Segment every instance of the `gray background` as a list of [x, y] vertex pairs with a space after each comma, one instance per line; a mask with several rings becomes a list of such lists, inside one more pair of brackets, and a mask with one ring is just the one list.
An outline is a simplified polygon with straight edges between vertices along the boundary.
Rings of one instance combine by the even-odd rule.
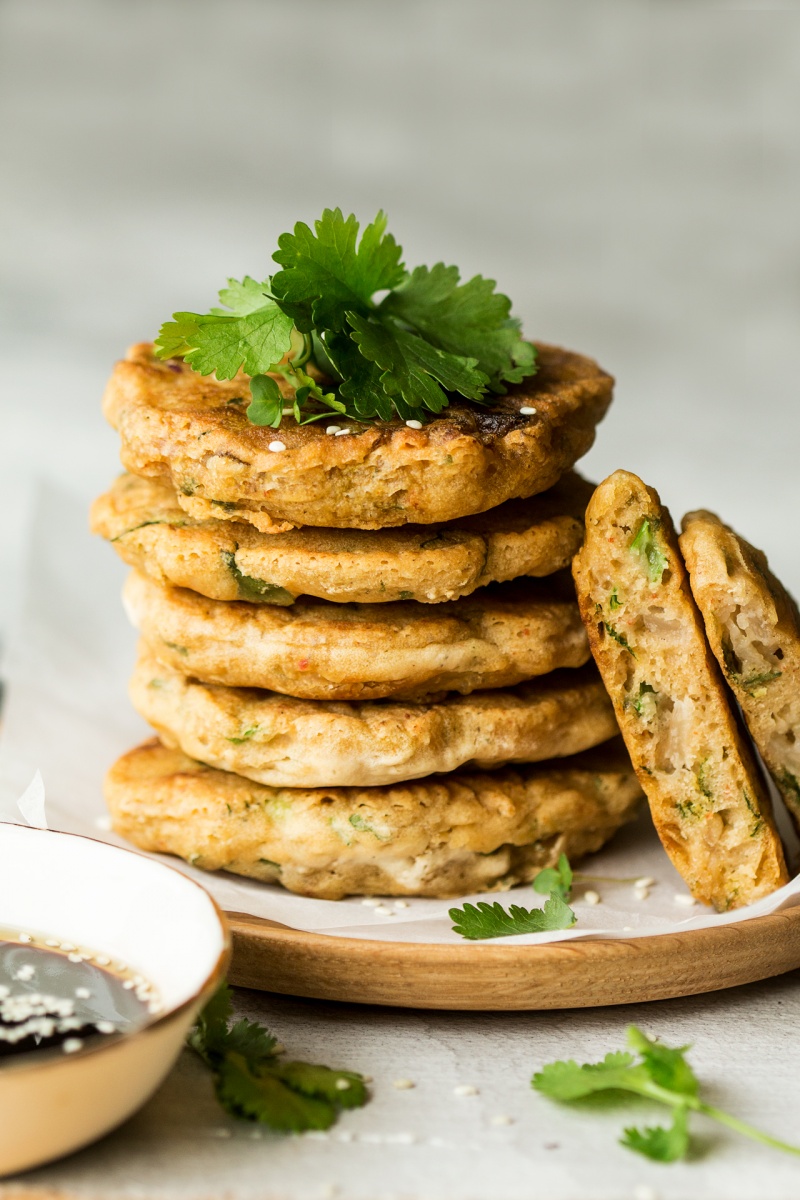
[[[0, 223], [2, 247], [0, 631], [9, 627], [25, 544], [26, 495], [37, 474], [64, 484], [89, 500], [116, 471], [116, 440], [99, 415], [99, 399], [110, 365], [129, 342], [149, 337], [173, 309], [207, 307], [227, 275], [267, 273], [278, 233], [336, 203], [368, 219], [383, 206], [411, 264], [441, 259], [497, 278], [531, 335], [593, 354], [618, 377], [617, 401], [584, 468], [597, 479], [620, 465], [641, 473], [676, 511], [711, 506], [763, 547], [791, 586], [800, 590], [798, 365], [800, 174], [800, 14], [795, 4], [416, 2], [261, 0], [130, 2], [8, 0], [0, 5]], [[321, 1196], [336, 1181], [345, 1196], [516, 1196], [617, 1197], [647, 1184], [664, 1196], [755, 1197], [770, 1173], [772, 1197], [797, 1195], [800, 1177], [792, 1162], [722, 1139], [706, 1166], [665, 1172], [614, 1149], [618, 1120], [572, 1126], [521, 1095], [531, 1066], [554, 1052], [601, 1053], [618, 1042], [627, 1014], [465, 1019], [359, 1013], [280, 1003], [275, 1011], [296, 1052], [326, 1054], [326, 1029], [345, 1060], [376, 1073], [427, 1074], [411, 1118], [390, 1095], [357, 1117], [364, 1143], [271, 1147], [208, 1141], [223, 1127], [206, 1096], [199, 1116], [192, 1105], [203, 1086], [189, 1062], [130, 1130], [40, 1179], [99, 1195], [138, 1188], [218, 1196], [229, 1181], [241, 1195]], [[754, 1089], [750, 1113], [786, 1136], [798, 1136], [784, 1115], [798, 1108], [797, 1073], [782, 1053], [800, 1014], [796, 985], [789, 977], [777, 987], [647, 1009], [651, 1028], [697, 1044], [706, 1076], [725, 1076], [734, 1108]], [[440, 1120], [451, 1150], [369, 1143], [369, 1129], [432, 1131]], [[451, 1086], [479, 1074], [487, 1098], [463, 1122], [447, 1116]], [[534, 1122], [551, 1119], [567, 1151], [548, 1155]], [[488, 1115], [505, 1109], [523, 1120], [512, 1133], [491, 1132]]]

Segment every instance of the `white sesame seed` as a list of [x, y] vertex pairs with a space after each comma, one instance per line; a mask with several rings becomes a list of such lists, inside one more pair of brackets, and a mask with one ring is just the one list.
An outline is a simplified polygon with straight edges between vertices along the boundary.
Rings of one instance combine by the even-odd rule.
[[345, 1078], [340, 1078], [336, 1080], [335, 1085], [336, 1090], [343, 1091], [351, 1089], [351, 1081]]
[[341, 427], [337, 425], [332, 425], [327, 426], [325, 431], [327, 435], [334, 435], [339, 432]]
[[22, 964], [14, 974], [15, 979], [22, 982], [27, 982], [33, 979], [35, 974], [35, 968], [30, 964]]
[[686, 907], [693, 907], [696, 903], [694, 897], [686, 893], [676, 893], [674, 897], [674, 902], [679, 905]]
[[464, 1084], [454, 1087], [453, 1094], [457, 1096], [474, 1096], [479, 1094], [479, 1089], [473, 1085]]
[[97, 964], [101, 966], [106, 966], [110, 964], [110, 958], [105, 955], [98, 955], [96, 959]]
[[353, 1141], [354, 1136], [352, 1132], [348, 1130], [342, 1130], [336, 1135], [339, 1141], [342, 1142], [348, 1143]]
[[53, 938], [47, 938], [45, 944], [49, 947], [58, 947], [60, 944], [58, 940]]
[[60, 949], [66, 952], [70, 952], [75, 951], [76, 948], [75, 945], [69, 942], [60, 942]]
[[126, 990], [132, 990], [135, 986], [134, 981], [130, 979], [125, 981], [122, 986]]
[[536, 415], [537, 411], [536, 407], [526, 406], [522, 406], [519, 411], [521, 415]]
[[392, 916], [394, 915], [390, 909], [386, 905], [380, 904], [373, 910], [376, 915], [385, 916]]
[[366, 897], [360, 902], [365, 906], [372, 907], [374, 908], [380, 906], [382, 902], [378, 899], [373, 897]]
[[514, 1118], [505, 1114], [498, 1114], [490, 1118], [490, 1124], [493, 1126], [507, 1126], [514, 1123]]
[[649, 888], [654, 885], [655, 881], [652, 877], [642, 877], [635, 880], [634, 885], [635, 888]]
[[419, 421], [414, 419], [410, 419], [405, 422], [406, 426], [412, 429], [419, 430], [423, 429], [423, 424]]
[[79, 953], [76, 952], [68, 954], [68, 961], [74, 963], [79, 963], [83, 961], [83, 956]]
[[648, 888], [636, 887], [634, 890], [634, 895], [637, 900], [641, 900], [643, 901], [648, 899], [650, 892]]
[[373, 1082], [373, 1076], [366, 1074], [362, 1074], [362, 1079], [364, 1083], [369, 1084]]
[[19, 942], [24, 943], [29, 943], [33, 941], [32, 935], [25, 933], [20, 933], [18, 938]]
[[321, 1130], [308, 1130], [304, 1132], [304, 1137], [311, 1140], [328, 1141], [330, 1136], [327, 1131]]
[[347, 428], [339, 428], [334, 435], [334, 436], [338, 437], [350, 434], [351, 430]]
[[630, 926], [623, 926], [623, 931], [632, 931], [634, 927]]
[[79, 987], [75, 989], [75, 993], [76, 998], [81, 999], [90, 999], [91, 993], [89, 989], [85, 987]]
[[106, 1034], [111, 1034], [117, 1031], [117, 1027], [112, 1022], [103, 1020], [96, 1022], [95, 1027], [99, 1033]]
[[107, 815], [100, 815], [94, 819], [94, 824], [97, 829], [104, 831], [110, 831], [112, 827], [111, 817]]
[[286, 445], [282, 441], [276, 440], [269, 443], [268, 449], [272, 452], [282, 452], [286, 450]]
[[417, 1140], [416, 1135], [410, 1132], [397, 1132], [397, 1133], [386, 1135], [385, 1139], [389, 1144], [406, 1145], [414, 1144]]
[[405, 1090], [412, 1089], [416, 1086], [414, 1081], [406, 1078], [400, 1078], [393, 1081], [392, 1086], [398, 1090]]
[[640, 1185], [635, 1188], [633, 1195], [634, 1200], [658, 1200], [658, 1193], [651, 1187], [647, 1185]]
[[598, 892], [593, 890], [585, 891], [583, 898], [586, 903], [591, 906], [595, 906], [601, 903], [601, 898]]
[[63, 1041], [62, 1048], [63, 1052], [69, 1054], [79, 1051], [83, 1046], [83, 1041], [78, 1038], [70, 1038]]
[[394, 907], [397, 909], [406, 909], [410, 907], [408, 901], [402, 899], [394, 901]]

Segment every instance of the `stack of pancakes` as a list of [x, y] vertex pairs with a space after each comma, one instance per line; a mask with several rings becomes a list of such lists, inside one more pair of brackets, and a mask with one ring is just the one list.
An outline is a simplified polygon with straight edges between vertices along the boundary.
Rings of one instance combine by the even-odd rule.
[[108, 775], [106, 794], [116, 830], [146, 850], [173, 853], [205, 869], [224, 869], [323, 898], [357, 894], [448, 896], [507, 887], [530, 878], [565, 852], [572, 857], [598, 849], [635, 811], [641, 791], [624, 750], [615, 738], [614, 710], [594, 667], [567, 568], [583, 538], [583, 514], [592, 489], [570, 467], [590, 446], [611, 398], [613, 380], [588, 358], [540, 346], [540, 372], [486, 409], [458, 402], [424, 426], [414, 420], [361, 424], [338, 417], [300, 427], [287, 413], [278, 431], [249, 424], [246, 376], [225, 383], [199, 376], [179, 360], [161, 362], [142, 344], [115, 368], [104, 399], [105, 414], [121, 435], [124, 475], [93, 506], [92, 525], [134, 569], [124, 589], [126, 609], [143, 638], [131, 687], [132, 702], [160, 736], [121, 758]]

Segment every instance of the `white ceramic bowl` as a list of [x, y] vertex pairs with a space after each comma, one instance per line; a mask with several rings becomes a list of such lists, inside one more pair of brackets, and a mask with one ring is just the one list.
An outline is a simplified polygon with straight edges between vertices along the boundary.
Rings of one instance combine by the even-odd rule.
[[179, 872], [145, 856], [84, 837], [0, 823], [0, 931], [22, 931], [60, 938], [127, 963], [157, 988], [164, 1007], [149, 1023], [129, 1034], [98, 1041], [73, 1054], [31, 1053], [0, 1067], [0, 1176], [21, 1171], [71, 1152], [105, 1134], [133, 1114], [159, 1086], [176, 1059], [197, 1012], [222, 981], [230, 956], [229, 934], [223, 915], [203, 888]]

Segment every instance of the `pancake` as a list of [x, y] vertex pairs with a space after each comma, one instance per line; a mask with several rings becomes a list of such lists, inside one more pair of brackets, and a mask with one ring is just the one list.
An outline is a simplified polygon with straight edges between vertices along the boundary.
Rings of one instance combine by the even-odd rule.
[[174, 854], [205, 870], [224, 870], [285, 887], [303, 895], [335, 900], [350, 894], [445, 897], [506, 888], [532, 878], [542, 867], [554, 865], [562, 851], [573, 860], [602, 846], [619, 827], [634, 816], [642, 792], [619, 741], [562, 763], [485, 773], [467, 771], [379, 788], [274, 789], [200, 764], [154, 740], [121, 757], [106, 777], [105, 792], [115, 831], [145, 851]]
[[444, 524], [372, 531], [307, 528], [276, 534], [261, 533], [248, 523], [194, 519], [181, 509], [171, 484], [124, 474], [92, 507], [92, 530], [109, 540], [122, 559], [159, 583], [188, 588], [212, 599], [286, 605], [302, 594], [336, 602], [379, 603], [412, 598], [427, 604], [463, 597], [488, 583], [526, 576], [546, 576], [568, 566], [583, 537], [583, 513], [593, 486], [571, 472], [545, 493], [532, 499], [509, 501], [492, 511]]
[[399, 704], [388, 701], [356, 703], [297, 700], [272, 692], [201, 684], [157, 662], [143, 645], [129, 689], [134, 707], [157, 731], [165, 743], [210, 766], [236, 773], [272, 787], [375, 786], [447, 772], [466, 766], [484, 770], [519, 762], [530, 762], [576, 754], [618, 734], [611, 703], [594, 667], [562, 672], [517, 687], [448, 698], [432, 705]]
[[689, 572], [692, 592], [700, 609], [711, 648], [738, 702], [759, 751], [781, 793], [794, 822], [800, 832], [800, 613], [794, 600], [771, 571], [765, 556], [709, 512], [697, 511], [685, 516], [680, 544]]
[[[554, 347], [539, 346], [539, 372], [529, 380], [513, 386], [489, 408], [457, 401], [419, 430], [397, 421], [362, 424], [333, 415], [331, 420], [299, 426], [286, 416], [279, 430], [253, 426], [246, 418], [249, 395], [247, 376], [224, 382], [196, 374], [184, 362], [155, 360], [150, 344], [133, 346], [126, 359], [115, 366], [104, 397], [104, 414], [121, 435], [123, 465], [133, 474], [172, 482], [182, 508], [194, 518], [245, 521], [268, 533], [302, 525], [370, 529], [450, 521], [547, 490], [592, 446], [597, 425], [610, 404], [614, 380], [589, 359]], [[329, 424], [349, 431], [344, 436], [327, 436]], [[286, 382], [278, 379], [289, 399]]]
[[738, 725], [729, 694], [707, 643], [701, 617], [694, 603], [672, 523], [656, 492], [631, 473], [618, 470], [599, 486], [587, 508], [585, 545], [572, 564], [579, 601], [593, 654], [615, 706], [618, 722], [649, 804], [662, 843], [695, 898], [723, 910], [747, 904], [779, 888], [788, 878], [766, 788], [745, 734]]
[[375, 605], [337, 604], [302, 598], [289, 608], [210, 600], [186, 589], [166, 588], [133, 571], [122, 594], [130, 618], [158, 660], [199, 681], [239, 687], [259, 687], [305, 699], [360, 700], [387, 698], [426, 700], [450, 690], [464, 694], [477, 690], [510, 686], [562, 667], [580, 667], [590, 654], [571, 584], [560, 575], [546, 581], [518, 581], [484, 588], [473, 596], [435, 606], [406, 601]]

